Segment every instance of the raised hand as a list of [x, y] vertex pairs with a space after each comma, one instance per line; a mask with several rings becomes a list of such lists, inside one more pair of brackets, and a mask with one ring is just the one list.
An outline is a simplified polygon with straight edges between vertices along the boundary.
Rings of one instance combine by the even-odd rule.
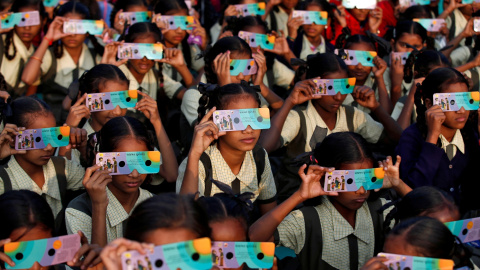
[[377, 56], [373, 59], [374, 66], [375, 65], [372, 69], [373, 73], [374, 73], [375, 77], [382, 77], [387, 68], [387, 63], [381, 58]]
[[80, 267], [81, 269], [85, 269], [93, 267], [101, 262], [100, 254], [102, 250], [102, 246], [95, 244], [89, 244], [88, 240], [82, 231], [77, 231], [81, 239], [81, 246], [79, 250], [75, 254], [72, 260], [66, 263], [71, 267]]
[[380, 7], [376, 7], [374, 10], [370, 11], [370, 12], [368, 20], [368, 24], [371, 32], [375, 34], [376, 34], [381, 24], [383, 16], [383, 11]]
[[[11, 258], [3, 252], [0, 251], [0, 261], [2, 261], [9, 265], [10, 266], [14, 267], [15, 265], [15, 264]], [[4, 240], [0, 240], [0, 247], [2, 247], [2, 251], [4, 245], [11, 242], [11, 239], [2, 239]]]
[[164, 51], [164, 58], [156, 61], [168, 64], [176, 68], [186, 65], [182, 51], [180, 49], [172, 48], [165, 48]]
[[317, 87], [313, 80], [309, 79], [307, 80], [301, 81], [295, 84], [294, 88], [288, 98], [288, 101], [295, 105], [301, 104], [309, 100], [314, 99], [318, 99], [322, 97], [320, 96], [314, 96], [315, 90]]
[[84, 185], [90, 198], [91, 198], [92, 204], [99, 205], [103, 205], [105, 208], [108, 204], [108, 199], [106, 189], [107, 184], [112, 181], [112, 176], [110, 175], [108, 170], [99, 170], [101, 167], [100, 163], [91, 167], [87, 168], [83, 181], [83, 185]]
[[439, 105], [435, 105], [431, 107], [425, 112], [426, 125], [427, 124], [428, 129], [426, 141], [432, 143], [432, 144], [436, 144], [440, 134], [441, 134], [441, 127], [446, 118], [445, 114], [442, 109]]
[[221, 86], [226, 85], [231, 83], [230, 66], [230, 51], [228, 51], [224, 53], [220, 53], [214, 60], [213, 65], [213, 70], [214, 72], [217, 76], [219, 86]]
[[26, 128], [18, 128], [16, 125], [12, 124], [6, 124], [3, 130], [0, 134], [0, 159], [3, 159], [11, 155], [18, 154], [26, 154], [26, 150], [17, 150], [13, 147], [12, 146], [15, 142], [15, 138], [18, 133], [20, 130], [24, 130]]
[[120, 238], [113, 241], [106, 246], [101, 252], [100, 256], [104, 265], [105, 269], [110, 270], [115, 270], [122, 269], [121, 254], [127, 251], [137, 251], [144, 256], [148, 251], [153, 252], [154, 245], [150, 244], [140, 243], [135, 241], [131, 241], [124, 238]]
[[135, 109], [141, 111], [150, 121], [153, 125], [154, 125], [161, 121], [159, 113], [158, 108], [157, 102], [147, 94], [137, 90], [138, 94], [142, 96], [142, 99], [135, 105]]
[[379, 167], [383, 168], [385, 172], [382, 189], [383, 188], [385, 189], [388, 188], [396, 187], [403, 183], [401, 179], [400, 178], [400, 173], [399, 168], [401, 161], [401, 157], [397, 155], [397, 160], [395, 164], [393, 164], [392, 158], [393, 157], [389, 156], [383, 161], [379, 161]]
[[83, 96], [78, 99], [74, 105], [70, 107], [69, 113], [66, 120], [65, 124], [71, 127], [78, 127], [79, 124], [83, 118], [90, 118], [91, 113], [90, 112], [88, 108], [85, 104], [85, 101], [87, 97], [87, 93], [86, 92]]
[[303, 25], [303, 19], [302, 17], [298, 17], [292, 18], [292, 14], [293, 14], [292, 12], [289, 16], [287, 23], [288, 35], [290, 37], [294, 39], [296, 39], [297, 35], [297, 31], [299, 27]]
[[119, 59], [117, 62], [118, 46], [122, 44], [122, 42], [115, 42], [117, 41], [110, 43], [105, 46], [104, 54], [103, 55], [101, 61], [102, 64], [108, 64], [118, 66], [120, 66], [124, 64], [129, 60], [127, 59]]
[[212, 142], [220, 137], [227, 133], [224, 131], [220, 133], [218, 126], [214, 124], [211, 118], [216, 108], [214, 107], [206, 114], [195, 128], [191, 146], [190, 155], [192, 154], [199, 158], [204, 151], [209, 147]]
[[266, 59], [263, 53], [259, 50], [256, 53], [252, 54], [253, 58], [254, 58], [256, 63], [258, 67], [257, 74], [253, 75], [253, 79], [254, 85], [260, 85], [263, 83], [263, 79], [267, 71], [267, 68]]
[[302, 181], [299, 190], [297, 191], [300, 197], [304, 200], [324, 195], [338, 195], [338, 192], [325, 192], [322, 187], [322, 185], [320, 181], [327, 171], [333, 171], [333, 168], [326, 168], [316, 165], [310, 165], [307, 171], [306, 175], [304, 171], [307, 165], [305, 164], [299, 169], [298, 173]]
[[355, 100], [360, 105], [373, 111], [380, 105], [375, 96], [375, 93], [370, 87], [366, 86], [356, 86], [352, 95]]
[[67, 33], [63, 33], [63, 23], [68, 20], [67, 19], [63, 17], [57, 16], [50, 25], [47, 32], [45, 36], [45, 39], [47, 39], [51, 41], [56, 41], [64, 37], [71, 35]]

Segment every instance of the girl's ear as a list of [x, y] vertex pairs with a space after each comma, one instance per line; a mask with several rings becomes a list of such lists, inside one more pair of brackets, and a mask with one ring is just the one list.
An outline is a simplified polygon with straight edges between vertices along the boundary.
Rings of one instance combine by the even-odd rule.
[[427, 109], [427, 110], [431, 108], [429, 107], [432, 107], [432, 100], [428, 98], [424, 100], [424, 102]]

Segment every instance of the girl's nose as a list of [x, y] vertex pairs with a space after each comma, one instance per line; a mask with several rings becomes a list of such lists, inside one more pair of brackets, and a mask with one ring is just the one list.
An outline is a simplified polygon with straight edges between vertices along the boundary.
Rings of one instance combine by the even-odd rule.
[[361, 187], [354, 193], [359, 194], [361, 195], [366, 194], [367, 191], [365, 190], [363, 186]]
[[141, 174], [135, 169], [127, 176], [134, 178], [138, 178]]
[[244, 131], [244, 133], [251, 133], [253, 130], [249, 124]]
[[121, 114], [121, 110], [122, 111], [120, 107], [119, 106], [118, 104], [114, 109], [115, 110], [112, 110], [113, 115], [118, 116], [122, 115]]

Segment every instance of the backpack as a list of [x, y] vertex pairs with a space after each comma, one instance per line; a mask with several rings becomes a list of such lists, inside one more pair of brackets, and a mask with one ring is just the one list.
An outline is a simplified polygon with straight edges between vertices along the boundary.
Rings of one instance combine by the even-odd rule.
[[[62, 208], [55, 219], [55, 230], [58, 235], [66, 235], [65, 210], [70, 200], [74, 198], [77, 195], [84, 192], [84, 190], [72, 191], [67, 191], [67, 181], [65, 172], [65, 168], [66, 162], [64, 158], [60, 157], [52, 156], [51, 159], [55, 168], [56, 175], [62, 204]], [[9, 166], [6, 164], [0, 167], [0, 178], [2, 178], [4, 186], [4, 192], [11, 191], [12, 189], [12, 183], [10, 178], [6, 170]]]
[[[312, 206], [308, 206], [300, 209], [300, 210], [304, 216], [305, 228], [305, 242], [304, 247], [301, 252], [297, 256], [303, 266], [302, 269], [315, 269], [330, 270], [334, 268], [322, 260], [323, 239], [320, 219], [317, 210]], [[378, 199], [373, 201], [367, 201], [367, 203], [374, 227], [374, 234], [375, 238], [374, 245], [374, 255], [375, 255], [382, 251], [384, 240], [383, 225], [384, 221], [383, 214], [377, 211], [382, 207], [381, 199]], [[350, 260], [350, 270], [359, 269], [360, 265], [358, 265], [358, 245], [356, 236], [352, 234], [348, 236]]]
[[[292, 161], [298, 156], [305, 152], [305, 146], [307, 142], [307, 130], [305, 114], [300, 108], [293, 109], [298, 113], [300, 120], [300, 129], [297, 135], [286, 147], [286, 153], [283, 159], [283, 165], [275, 176], [278, 196], [281, 202], [291, 196], [299, 188], [301, 181], [298, 172], [299, 166], [294, 165]], [[355, 107], [344, 105], [346, 115], [346, 119], [348, 131], [355, 132], [353, 120], [355, 112]], [[322, 141], [327, 135], [328, 130], [326, 130], [319, 138], [315, 138], [317, 143]], [[316, 146], [313, 144], [312, 149]]]

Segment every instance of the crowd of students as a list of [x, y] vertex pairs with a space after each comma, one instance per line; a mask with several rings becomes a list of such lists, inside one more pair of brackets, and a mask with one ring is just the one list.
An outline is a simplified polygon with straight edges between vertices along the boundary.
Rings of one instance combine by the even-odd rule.
[[[262, 3], [256, 0], [69, 0], [52, 7], [39, 0], [0, 0], [0, 109], [1, 113], [0, 162], [0, 248], [10, 242], [35, 240], [70, 234], [80, 234], [81, 248], [68, 263], [49, 268], [36, 263], [31, 269], [99, 268], [111, 270], [122, 268], [121, 253], [133, 249], [143, 254], [155, 246], [209, 237], [212, 241], [267, 242], [294, 250], [295, 258], [275, 261], [273, 269], [390, 269], [378, 252], [453, 260], [456, 269], [480, 269], [480, 250], [461, 243], [443, 223], [477, 216], [480, 202], [477, 198], [480, 186], [476, 168], [480, 162], [480, 110], [446, 110], [433, 100], [435, 94], [472, 92], [472, 103], [478, 102], [480, 58], [475, 28], [480, 3], [466, 4], [459, 0], [432, 1], [427, 5], [403, 6], [396, 0], [379, 1], [374, 9], [346, 8], [339, 0], [266, 0], [264, 15], [245, 16], [234, 5]], [[160, 171], [155, 174], [142, 174], [135, 170], [123, 175], [112, 174], [95, 160], [97, 153], [160, 151]], [[362, 186], [357, 191], [339, 192], [325, 189], [325, 176], [336, 170], [356, 170], [379, 168], [384, 175], [381, 189], [371, 190]], [[261, 130], [248, 125], [244, 130], [222, 131], [213, 119], [215, 111], [266, 108], [270, 111], [270, 128]], [[28, 150], [16, 146], [16, 137], [25, 130], [70, 126], [68, 146]], [[139, 101], [133, 107], [94, 111], [89, 94], [118, 92], [132, 89]], [[119, 59], [119, 47], [124, 43], [162, 43], [163, 59]], [[188, 28], [172, 29], [155, 19], [136, 23], [126, 20], [122, 13], [147, 11], [156, 16], [194, 16]], [[352, 94], [317, 95], [318, 87], [314, 80], [355, 78]], [[102, 20], [105, 28], [101, 35], [65, 33], [63, 25], [70, 20]], [[8, 13], [39, 11], [40, 19], [37, 25], [2, 27]], [[252, 47], [238, 35], [242, 31], [275, 37], [275, 44], [271, 48]], [[326, 12], [326, 24], [305, 24], [302, 18], [293, 16], [299, 10]], [[250, 59], [257, 67], [255, 74], [232, 74], [231, 61]], [[360, 62], [350, 65], [348, 51], [374, 52], [370, 65]], [[434, 33], [413, 19], [444, 19], [445, 23]], [[13, 258], [0, 251], [0, 262], [13, 267]], [[410, 53], [403, 60], [398, 53]], [[101, 99], [94, 107], [104, 106]]]

